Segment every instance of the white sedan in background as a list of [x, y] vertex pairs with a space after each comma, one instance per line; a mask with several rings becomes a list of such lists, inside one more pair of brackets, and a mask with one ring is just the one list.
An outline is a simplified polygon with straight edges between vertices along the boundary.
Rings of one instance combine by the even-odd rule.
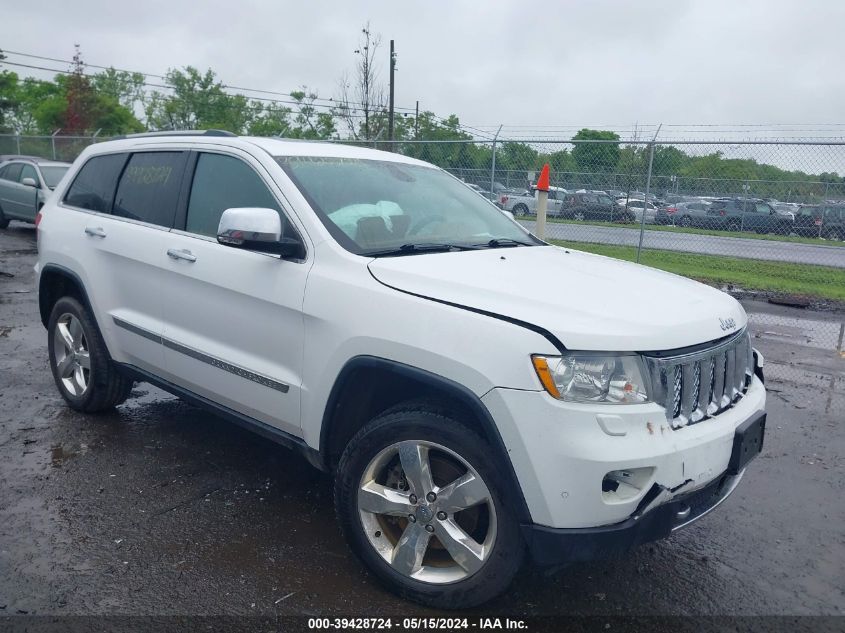
[[645, 224], [654, 224], [657, 208], [653, 203], [638, 199], [631, 199], [619, 198], [616, 202], [617, 206], [623, 209], [627, 208], [634, 215], [636, 223], [642, 223], [643, 211], [645, 206]]

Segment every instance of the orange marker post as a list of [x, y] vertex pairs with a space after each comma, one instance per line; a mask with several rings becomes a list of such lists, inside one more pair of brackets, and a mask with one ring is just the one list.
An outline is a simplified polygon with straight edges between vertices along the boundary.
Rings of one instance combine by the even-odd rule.
[[545, 228], [548, 203], [549, 177], [550, 168], [547, 162], [543, 167], [539, 178], [536, 185], [537, 194], [536, 215], [536, 222], [535, 235], [541, 239], [545, 239]]

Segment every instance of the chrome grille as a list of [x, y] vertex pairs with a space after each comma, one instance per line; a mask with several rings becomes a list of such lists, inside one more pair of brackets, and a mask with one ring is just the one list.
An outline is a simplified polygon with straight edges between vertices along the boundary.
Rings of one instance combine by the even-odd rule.
[[678, 428], [713, 417], [731, 406], [743, 396], [751, 382], [754, 372], [754, 359], [748, 332], [743, 331], [708, 348], [674, 356], [645, 355], [655, 400], [664, 406], [668, 420], [673, 428]]

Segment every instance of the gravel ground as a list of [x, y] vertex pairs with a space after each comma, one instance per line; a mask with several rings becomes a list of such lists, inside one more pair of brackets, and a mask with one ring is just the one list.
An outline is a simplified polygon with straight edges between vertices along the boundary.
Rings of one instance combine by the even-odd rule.
[[[137, 384], [130, 400], [111, 414], [83, 416], [65, 407], [55, 388], [47, 363], [45, 331], [39, 320], [32, 267], [36, 259], [34, 229], [15, 223], [0, 233], [0, 615], [315, 615], [432, 614], [386, 593], [352, 558], [338, 531], [331, 502], [330, 481], [291, 452], [203, 412], [145, 384]], [[526, 570], [506, 595], [473, 615], [842, 615], [845, 610], [845, 442], [842, 435], [845, 410], [832, 407], [811, 383], [774, 381], [764, 454], [752, 463], [739, 489], [720, 509], [667, 540], [637, 549], [623, 560], [576, 565], [550, 573]], [[801, 360], [775, 336], [762, 336], [757, 343], [767, 357]], [[830, 390], [843, 390], [843, 366], [830, 354], [818, 371], [830, 371]]]

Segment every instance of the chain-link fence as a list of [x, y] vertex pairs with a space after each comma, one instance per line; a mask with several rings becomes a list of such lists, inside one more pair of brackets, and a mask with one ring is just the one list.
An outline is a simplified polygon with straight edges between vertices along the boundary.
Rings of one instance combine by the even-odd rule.
[[[544, 238], [564, 246], [633, 261], [688, 276], [740, 295], [748, 309], [753, 333], [768, 362], [768, 378], [791, 383], [813, 403], [829, 411], [845, 409], [845, 193], [845, 142], [755, 142], [656, 141], [599, 139], [578, 141], [521, 140], [399, 141], [367, 144], [427, 161], [448, 170], [535, 231], [536, 193], [532, 187], [543, 163], [551, 166], [551, 185]], [[34, 137], [0, 135], [0, 154], [27, 154], [72, 161], [87, 145], [107, 138], [58, 136]], [[782, 303], [804, 305], [801, 312]]]

